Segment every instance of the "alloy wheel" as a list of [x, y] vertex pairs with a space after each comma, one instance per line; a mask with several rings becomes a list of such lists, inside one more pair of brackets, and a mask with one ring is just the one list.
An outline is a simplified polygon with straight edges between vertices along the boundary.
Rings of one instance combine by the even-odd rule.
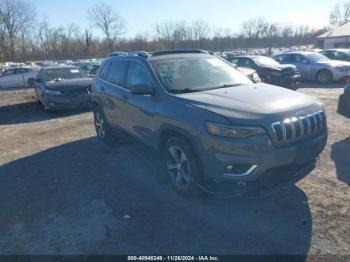
[[166, 166], [167, 170], [172, 182], [177, 189], [181, 190], [185, 190], [191, 185], [192, 181], [192, 177], [191, 166], [189, 161], [186, 155], [182, 149], [176, 146], [171, 146], [168, 150], [167, 155], [167, 159]]
[[96, 112], [95, 115], [95, 125], [97, 134], [102, 140], [105, 136], [105, 126], [104, 119], [101, 113], [100, 112]]

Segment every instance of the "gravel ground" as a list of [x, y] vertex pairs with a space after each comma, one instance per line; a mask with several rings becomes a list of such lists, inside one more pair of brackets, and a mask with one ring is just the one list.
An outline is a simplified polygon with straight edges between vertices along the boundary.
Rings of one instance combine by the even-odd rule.
[[342, 91], [340, 84], [321, 87], [315, 84], [306, 84], [299, 91], [316, 97], [326, 103], [329, 125], [329, 141], [327, 147], [315, 165], [296, 170], [288, 168], [274, 170], [274, 176], [284, 176], [298, 171], [301, 179], [248, 196], [220, 199], [205, 194], [190, 198], [176, 194], [162, 177], [157, 154], [129, 138], [116, 142], [111, 148], [96, 141], [91, 112], [71, 111], [64, 113], [45, 114], [33, 97], [32, 91], [0, 93], [0, 240], [0, 254], [209, 254], [293, 254], [311, 258], [315, 255], [336, 255], [345, 261], [350, 252], [350, 120], [336, 114], [337, 99]]

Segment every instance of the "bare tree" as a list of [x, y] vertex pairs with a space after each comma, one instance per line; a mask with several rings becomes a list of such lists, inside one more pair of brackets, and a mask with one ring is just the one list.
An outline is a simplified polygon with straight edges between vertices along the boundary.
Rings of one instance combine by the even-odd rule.
[[350, 21], [350, 1], [345, 2], [336, 4], [330, 14], [330, 23], [332, 27], [344, 24], [345, 23]]
[[126, 33], [126, 21], [122, 18], [117, 10], [113, 9], [113, 7], [105, 3], [101, 2], [96, 4], [88, 10], [88, 18], [92, 24], [103, 32], [106, 38], [110, 51], [113, 49], [116, 41], [120, 36]]
[[2, 0], [0, 3], [0, 23], [2, 26], [5, 34], [8, 38], [9, 42], [10, 54], [10, 59], [15, 59], [16, 45], [16, 39], [25, 31], [32, 27], [32, 24], [35, 19], [35, 12], [34, 8], [31, 3], [25, 0]]
[[265, 19], [261, 17], [256, 17], [258, 18], [253, 18], [243, 22], [241, 26], [242, 34], [246, 39], [246, 48], [247, 50], [252, 47], [253, 47], [253, 43], [256, 43], [259, 38], [263, 33], [265, 29], [266, 21]]
[[279, 32], [278, 24], [274, 23], [269, 23], [267, 21], [263, 27], [262, 36], [266, 41], [268, 49], [268, 53], [271, 54], [272, 52], [272, 48], [275, 40], [277, 39]]
[[92, 33], [89, 29], [85, 29], [84, 34], [85, 51], [86, 58], [87, 57], [89, 56], [92, 43]]

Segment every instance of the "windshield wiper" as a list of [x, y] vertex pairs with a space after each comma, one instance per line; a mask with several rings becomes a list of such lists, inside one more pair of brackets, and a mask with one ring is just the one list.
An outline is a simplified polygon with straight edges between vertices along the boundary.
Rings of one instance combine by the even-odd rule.
[[227, 88], [240, 86], [243, 84], [238, 84], [239, 83], [235, 84], [225, 84], [218, 86], [209, 88], [210, 90], [215, 89]]
[[194, 89], [184, 88], [186, 89], [182, 89], [176, 90], [178, 89], [171, 90], [173, 89], [168, 90], [169, 92], [177, 94], [186, 93], [193, 93], [203, 91], [205, 90], [199, 89]]
[[199, 89], [190, 89], [188, 88], [176, 90], [167, 90], [170, 92], [177, 94], [186, 93], [190, 93], [201, 92], [215, 89], [226, 88], [234, 87], [242, 85], [243, 84], [226, 84], [222, 85], [214, 87]]

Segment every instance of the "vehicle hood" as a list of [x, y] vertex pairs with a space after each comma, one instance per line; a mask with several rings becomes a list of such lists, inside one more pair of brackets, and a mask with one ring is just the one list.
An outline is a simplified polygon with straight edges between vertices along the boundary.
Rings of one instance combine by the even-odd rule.
[[345, 66], [350, 67], [350, 62], [337, 60], [327, 60], [329, 61], [325, 61], [317, 62], [317, 64], [321, 64], [331, 66], [333, 67], [338, 66]]
[[82, 78], [80, 79], [65, 80], [55, 81], [49, 81], [45, 82], [45, 85], [50, 88], [63, 90], [67, 90], [76, 89], [85, 88], [91, 85], [92, 81], [92, 79], [90, 78]]
[[177, 95], [186, 104], [213, 112], [233, 121], [238, 120], [254, 121], [269, 118], [273, 121], [277, 119], [283, 119], [286, 117], [291, 117], [301, 113], [310, 114], [323, 110], [323, 104], [306, 95], [294, 91], [271, 85], [261, 83], [222, 89], [217, 89], [208, 91]]
[[296, 66], [291, 64], [279, 64], [281, 65], [273, 66], [263, 66], [262, 68], [270, 70], [274, 70], [281, 71], [287, 69], [296, 69]]

